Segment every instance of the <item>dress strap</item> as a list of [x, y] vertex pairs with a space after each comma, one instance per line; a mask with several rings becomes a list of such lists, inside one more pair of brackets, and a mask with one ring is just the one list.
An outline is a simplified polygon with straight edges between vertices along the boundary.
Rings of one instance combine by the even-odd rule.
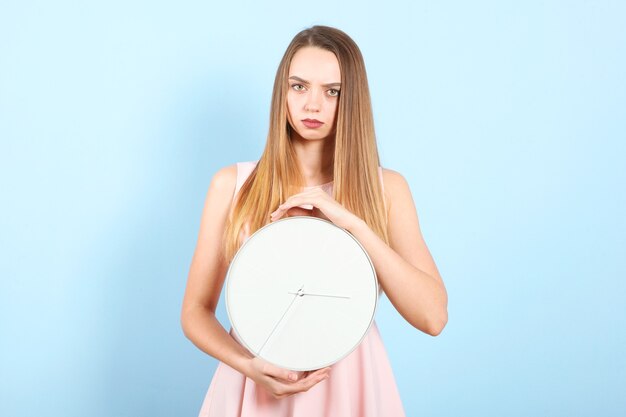
[[[243, 162], [236, 162], [237, 174], [237, 178], [235, 191], [233, 197], [231, 204], [234, 203], [235, 198], [243, 185], [254, 169], [258, 162], [259, 161], [247, 161]], [[249, 238], [250, 234], [250, 227], [249, 223], [245, 223], [244, 227], [240, 232], [240, 240], [243, 242]]]
[[235, 191], [233, 195], [233, 203], [235, 198], [239, 191], [242, 186], [254, 169], [258, 161], [247, 161], [243, 162], [236, 162], [237, 172], [237, 178]]

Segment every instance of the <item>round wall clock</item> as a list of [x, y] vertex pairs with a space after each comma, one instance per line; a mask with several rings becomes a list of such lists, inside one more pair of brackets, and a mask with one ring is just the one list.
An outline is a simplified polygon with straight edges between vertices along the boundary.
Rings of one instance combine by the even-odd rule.
[[234, 256], [226, 275], [226, 302], [228, 315], [237, 339], [252, 353], [271, 363], [286, 369], [301, 371], [313, 370], [332, 365], [353, 351], [363, 339], [373, 322], [378, 300], [378, 283], [374, 266], [362, 245], [347, 231], [324, 219], [307, 216], [295, 216], [281, 219], [264, 226], [249, 237]]

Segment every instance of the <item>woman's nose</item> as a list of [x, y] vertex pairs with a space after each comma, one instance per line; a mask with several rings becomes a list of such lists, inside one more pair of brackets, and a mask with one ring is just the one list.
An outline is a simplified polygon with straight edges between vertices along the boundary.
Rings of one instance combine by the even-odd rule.
[[321, 104], [321, 94], [315, 90], [311, 90], [307, 97], [307, 101], [305, 103], [305, 111], [312, 111], [317, 112], [320, 110]]

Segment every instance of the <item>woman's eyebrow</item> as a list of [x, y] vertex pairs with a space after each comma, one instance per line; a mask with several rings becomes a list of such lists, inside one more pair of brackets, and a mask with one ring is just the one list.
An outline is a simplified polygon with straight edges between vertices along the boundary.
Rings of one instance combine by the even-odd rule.
[[[289, 78], [307, 85], [311, 85], [309, 84], [311, 83], [299, 77], [295, 76], [290, 76]], [[325, 87], [340, 87], [342, 83], [338, 82], [333, 82], [335, 83], [330, 83], [322, 85]]]

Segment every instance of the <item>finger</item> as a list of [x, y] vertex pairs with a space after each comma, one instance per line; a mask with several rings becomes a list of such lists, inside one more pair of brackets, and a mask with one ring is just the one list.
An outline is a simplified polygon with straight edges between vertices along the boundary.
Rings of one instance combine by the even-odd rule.
[[288, 210], [287, 210], [286, 214], [288, 217], [291, 216], [311, 216], [312, 214], [312, 210], [310, 210], [300, 207], [293, 207]]
[[315, 384], [321, 380], [329, 376], [330, 372], [328, 369], [322, 369], [315, 371], [308, 371], [306, 375], [303, 375], [297, 383], [303, 386], [311, 386]]
[[330, 374], [329, 370], [323, 369], [325, 370], [319, 370], [311, 373], [306, 377], [301, 379], [301, 380], [294, 384], [294, 388], [300, 391], [306, 391], [312, 387], [320, 382], [325, 380], [329, 378]]
[[289, 381], [293, 382], [298, 380], [300, 376], [298, 372], [278, 367], [267, 362], [264, 366], [263, 370], [265, 374], [274, 378], [280, 379], [285, 381]]
[[324, 376], [329, 376], [332, 368], [330, 367], [325, 367], [327, 368], [316, 369], [318, 370], [313, 370], [309, 371], [309, 375], [306, 376], [312, 376], [314, 377], [319, 375]]
[[291, 206], [286, 203], [284, 203], [278, 207], [274, 212], [270, 213], [270, 219], [273, 221], [277, 220], [281, 218], [287, 214], [291, 207]]
[[270, 215], [272, 221], [278, 220], [283, 217], [298, 216], [312, 216], [312, 210], [298, 206], [294, 206], [296, 207], [282, 208], [278, 209]]
[[332, 367], [331, 366], [327, 366], [329, 367], [321, 368], [318, 369], [307, 371], [311, 373], [320, 371], [324, 370], [327, 371], [331, 371], [332, 369]]
[[315, 385], [329, 378], [329, 374], [327, 370], [320, 370], [310, 374], [306, 377], [297, 382], [293, 383], [283, 383], [277, 380], [275, 382], [275, 389], [279, 394], [282, 397], [294, 394], [300, 392], [307, 391]]
[[[299, 194], [293, 195], [286, 200], [283, 204], [279, 205], [275, 211], [269, 214], [271, 221], [277, 220], [285, 215], [289, 210], [297, 208], [297, 207], [310, 210], [314, 210], [319, 204], [324, 204], [319, 199], [319, 194], [327, 195], [324, 191], [315, 189]], [[329, 219], [326, 217], [318, 216], [314, 216]], [[310, 213], [306, 214], [310, 216]]]

